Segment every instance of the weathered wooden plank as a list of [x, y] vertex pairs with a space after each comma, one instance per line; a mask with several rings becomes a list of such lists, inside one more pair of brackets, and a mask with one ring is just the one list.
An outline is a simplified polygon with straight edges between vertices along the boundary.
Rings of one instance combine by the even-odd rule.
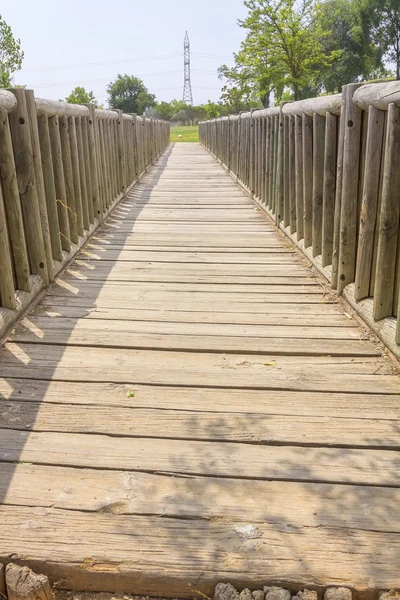
[[[341, 306], [324, 294], [308, 268], [251, 205], [230, 205], [230, 195], [241, 204], [245, 198], [232, 181], [214, 192], [212, 174], [189, 173], [198, 158], [214, 168], [214, 161], [197, 146], [177, 149], [167, 167], [177, 171], [160, 186], [177, 191], [146, 193], [166, 166], [163, 158], [143, 181], [138, 197], [121, 204], [85, 253], [53, 287], [0, 352], [0, 495], [4, 502], [0, 559], [14, 553], [67, 587], [106, 590], [188, 597], [195, 587], [209, 596], [217, 580], [241, 581], [244, 585], [277, 581], [320, 586], [333, 581], [363, 587], [391, 587], [398, 553], [395, 529], [400, 484], [398, 451], [399, 378], [377, 344], [371, 343]], [[254, 523], [256, 538], [244, 540], [240, 527]], [[244, 144], [247, 161], [241, 177], [249, 181], [249, 143]], [[117, 183], [107, 162], [110, 188], [109, 201]], [[139, 133], [154, 127], [146, 120]], [[183, 163], [186, 171], [178, 185]]]
[[[50, 509], [34, 511], [30, 508], [5, 506], [1, 510], [3, 533], [0, 549], [0, 556], [8, 556], [18, 551], [19, 560], [31, 565], [64, 588], [129, 592], [160, 596], [166, 588], [170, 595], [176, 597], [189, 597], [195, 591], [211, 596], [217, 581], [228, 580], [241, 589], [247, 585], [260, 586], [278, 581], [290, 589], [312, 585], [320, 590], [333, 581], [345, 584], [350, 581], [354, 587], [365, 591], [365, 573], [368, 573], [368, 589], [388, 589], [396, 587], [400, 550], [397, 533], [384, 533], [374, 530], [321, 527], [304, 528], [300, 535], [293, 535], [293, 530], [285, 525], [265, 522], [255, 524], [253, 540], [246, 538], [242, 528], [248, 522], [226, 523], [221, 520], [181, 519], [146, 516], [131, 516]], [[348, 550], [355, 548], [359, 550], [356, 554]], [[49, 548], [53, 548], [49, 562]], [[249, 558], [249, 546], [253, 551]], [[199, 501], [197, 495], [193, 502]]]
[[[191, 273], [190, 267], [179, 263], [166, 262], [162, 264], [149, 261], [122, 262], [114, 265], [106, 262], [94, 262], [90, 263], [77, 259], [67, 272], [69, 273], [81, 271], [86, 274], [91, 273], [91, 279], [102, 278], [106, 275], [109, 280], [113, 279], [112, 274], [127, 279], [136, 273], [143, 272], [154, 272], [165, 271], [169, 274]], [[247, 276], [266, 276], [266, 267], [262, 264], [252, 264], [248, 266], [244, 264], [227, 263], [223, 264], [214, 264], [196, 263], [195, 269], [198, 276], [217, 274], [224, 275]], [[268, 268], [269, 275], [276, 274], [282, 274], [282, 264], [285, 265], [284, 269], [287, 276], [296, 276], [296, 274], [309, 276], [309, 270], [301, 262], [300, 256], [295, 258], [290, 255], [282, 255], [277, 257], [271, 256]]]
[[[393, 523], [397, 521], [400, 497], [400, 489], [318, 484], [298, 482], [252, 481], [252, 495], [248, 493], [248, 481], [223, 478], [172, 478], [166, 475], [89, 469], [78, 470], [66, 467], [51, 467], [39, 465], [14, 465], [0, 462], [0, 495], [5, 498], [5, 504], [23, 505], [113, 514], [159, 515], [172, 518], [180, 514], [182, 518], [222, 518], [226, 521], [239, 521], [279, 523], [289, 519], [294, 527], [342, 527], [393, 532]], [[342, 511], [335, 504], [352, 506], [368, 504], [370, 510]], [[8, 491], [5, 483], [9, 482]], [[293, 503], [293, 496], [298, 500]]]
[[41, 303], [43, 307], [59, 306], [68, 296], [68, 307], [82, 307], [88, 310], [118, 307], [124, 309], [141, 310], [145, 308], [149, 310], [161, 311], [165, 310], [178, 311], [226, 312], [226, 314], [242, 312], [249, 314], [291, 315], [295, 314], [310, 315], [337, 315], [337, 305], [327, 302], [312, 303], [314, 302], [292, 303], [290, 297], [265, 299], [265, 302], [257, 302], [244, 299], [244, 303], [240, 298], [228, 298], [229, 302], [226, 302], [226, 295], [220, 294], [210, 300], [206, 295], [199, 295], [198, 297], [178, 298], [177, 292], [162, 299], [146, 298], [145, 306], [142, 299], [131, 299], [123, 296], [121, 292], [119, 296], [100, 293], [95, 289], [89, 290], [84, 294], [75, 294], [79, 289], [66, 283], [64, 293], [46, 294]]
[[254, 247], [259, 248], [270, 243], [272, 236], [273, 242], [275, 234], [266, 231], [262, 234], [252, 235], [235, 235], [234, 239], [230, 236], [221, 232], [220, 235], [216, 236], [210, 234], [201, 236], [198, 232], [189, 236], [187, 232], [180, 235], [176, 234], [170, 239], [162, 234], [152, 233], [146, 234], [144, 233], [138, 234], [134, 232], [126, 235], [116, 232], [110, 231], [95, 235], [92, 239], [93, 242], [98, 241], [102, 243], [123, 243], [127, 245], [153, 246], [159, 242], [159, 247], [165, 247], [181, 245], [186, 246], [204, 247], [225, 248], [230, 244], [232, 249]]
[[[178, 327], [171, 328], [171, 333], [164, 332], [161, 323], [159, 327], [160, 333], [142, 331], [129, 331], [129, 326], [122, 321], [113, 321], [113, 325], [99, 328], [97, 323], [92, 321], [81, 324], [75, 320], [75, 325], [67, 319], [61, 319], [58, 325], [52, 324], [53, 320], [48, 318], [49, 324], [42, 322], [42, 329], [34, 325], [17, 330], [9, 339], [15, 343], [45, 344], [58, 345], [62, 343], [71, 346], [106, 348], [148, 349], [172, 351], [181, 350], [195, 352], [219, 352], [235, 354], [258, 354], [263, 353], [293, 356], [335, 356], [380, 357], [382, 352], [366, 342], [353, 339], [318, 338], [312, 337], [310, 333], [290, 332], [282, 331], [288, 335], [281, 335], [266, 337], [247, 335], [248, 336], [224, 335], [216, 331], [216, 335], [202, 334], [199, 326], [192, 328], [198, 332], [186, 333], [180, 332]], [[157, 327], [148, 329], [157, 330]]]
[[356, 340], [361, 341], [369, 338], [368, 333], [360, 331], [356, 324], [352, 327], [325, 327], [297, 325], [285, 326], [277, 322], [271, 325], [247, 325], [226, 323], [218, 324], [179, 322], [168, 323], [159, 321], [155, 315], [152, 321], [138, 321], [115, 319], [108, 323], [100, 323], [95, 319], [67, 318], [31, 315], [22, 321], [9, 339], [24, 341], [33, 340], [39, 329], [43, 335], [39, 338], [42, 343], [46, 340], [46, 334], [50, 337], [58, 334], [65, 335], [65, 331], [71, 331], [73, 335], [79, 334], [86, 335], [110, 334], [116, 337], [121, 346], [124, 339], [124, 334], [133, 333], [155, 333], [169, 335], [188, 335], [221, 337], [272, 338], [283, 338]]
[[[181, 209], [168, 209], [164, 210], [158, 209], [137, 208], [125, 212], [124, 218], [124, 222], [128, 224], [133, 221], [136, 223], [143, 221], [157, 221], [161, 222], [166, 221], [207, 221], [214, 223], [221, 221], [225, 223], [236, 222], [243, 222], [243, 216], [242, 211], [237, 211], [221, 209], [201, 209], [193, 208], [189, 210]], [[250, 214], [246, 214], [245, 223], [260, 223], [261, 219], [256, 213], [251, 211]], [[114, 219], [118, 214], [113, 213]]]
[[113, 437], [95, 434], [89, 435], [52, 432], [28, 432], [2, 428], [0, 438], [0, 460], [7, 462], [17, 461], [41, 464], [116, 469], [144, 472], [154, 472], [196, 475], [277, 480], [292, 480], [316, 482], [400, 486], [400, 479], [398, 451], [382, 450], [302, 447], [300, 461], [298, 448], [291, 446], [270, 446], [227, 442], [223, 444], [211, 442], [186, 440], [182, 453], [182, 440], [119, 437], [117, 446]]
[[[236, 304], [232, 311], [236, 312], [240, 305], [241, 311], [245, 307], [248, 312], [254, 312], [255, 307], [258, 313], [266, 309], [266, 304], [288, 304], [297, 305], [297, 311], [301, 309], [302, 304], [313, 304], [322, 305], [323, 301], [318, 293], [312, 294], [305, 293], [297, 295], [297, 288], [293, 288], [291, 293], [279, 293], [261, 291], [252, 293], [241, 292], [207, 291], [199, 292], [193, 298], [193, 290], [179, 290], [176, 283], [175, 289], [165, 291], [141, 288], [142, 289], [131, 289], [130, 296], [125, 295], [121, 285], [130, 286], [130, 283], [115, 282], [118, 287], [114, 287], [110, 281], [103, 286], [96, 285], [94, 281], [89, 285], [81, 284], [78, 279], [75, 283], [72, 279], [69, 284], [65, 282], [65, 289], [55, 288], [46, 297], [44, 304], [49, 305], [54, 298], [67, 298], [70, 305], [87, 306], [96, 307], [118, 305], [125, 308], [141, 306], [160, 306], [176, 306], [189, 311], [195, 306], [200, 307], [204, 310], [207, 305], [210, 310], [219, 310], [222, 304]], [[122, 294], [120, 298], [116, 297], [116, 293]], [[75, 288], [76, 283], [81, 288]], [[148, 282], [136, 282], [142, 284]]]
[[[94, 277], [90, 282], [94, 284], [98, 281], [104, 281], [106, 285], [119, 284], [124, 281], [129, 285], [142, 284], [143, 288], [148, 282], [150, 290], [154, 286], [173, 285], [175, 289], [185, 286], [187, 290], [200, 291], [204, 285], [209, 285], [202, 291], [225, 291], [286, 293], [320, 293], [320, 289], [314, 279], [298, 276], [282, 277], [273, 273], [269, 276], [247, 276], [209, 274], [197, 276], [193, 273], [195, 269], [180, 272], [176, 274], [168, 274], [161, 269], [157, 271], [135, 271], [132, 276], [126, 274], [121, 277], [114, 273], [106, 280], [101, 277]], [[78, 270], [71, 267], [72, 278], [84, 279], [85, 269]]]
[[[87, 406], [102, 406], [109, 407], [163, 409], [197, 411], [257, 414], [270, 414], [292, 416], [307, 416], [367, 420], [374, 419], [395, 422], [400, 418], [400, 407], [397, 396], [398, 386], [394, 393], [380, 393], [366, 387], [368, 382], [355, 391], [335, 391], [332, 385], [334, 378], [327, 374], [325, 387], [319, 384], [324, 380], [310, 376], [307, 382], [307, 389], [303, 391], [287, 389], [260, 389], [204, 387], [185, 387], [132, 384], [88, 382], [52, 381], [12, 378], [0, 379], [0, 392], [3, 405], [8, 406], [7, 401], [28, 403], [33, 402]], [[382, 383], [387, 378], [375, 376]], [[312, 390], [313, 382], [319, 391]], [[358, 386], [356, 377], [353, 385]]]
[[[288, 245], [282, 246], [280, 240], [269, 239], [268, 242], [260, 246], [255, 245], [252, 247], [235, 247], [201, 246], [186, 246], [183, 244], [175, 245], [157, 246], [155, 242], [142, 246], [138, 244], [132, 243], [129, 240], [125, 243], [122, 239], [113, 241], [101, 240], [97, 235], [96, 239], [91, 238], [90, 242], [85, 245], [84, 250], [90, 252], [92, 249], [101, 252], [107, 250], [119, 250], [119, 252], [147, 252], [152, 253], [152, 256], [161, 256], [165, 253], [173, 253], [178, 256], [183, 255], [186, 253], [193, 254], [203, 253], [207, 262], [208, 254], [215, 255], [222, 259], [231, 254], [238, 257], [243, 254], [247, 255], [252, 262], [259, 254], [261, 258], [264, 254], [292, 251], [292, 248]], [[191, 241], [196, 241], [193, 237]]]
[[54, 432], [80, 434], [99, 434], [125, 437], [237, 442], [257, 444], [285, 444], [307, 446], [337, 446], [346, 447], [399, 449], [400, 442], [395, 421], [384, 419], [352, 418], [317, 416], [292, 416], [264, 413], [232, 413], [221, 410], [217, 413], [189, 410], [175, 410], [113, 407], [111, 420], [109, 408], [105, 406], [41, 404], [37, 402], [29, 402], [8, 401], [0, 404], [0, 429], [8, 429], [41, 432]]
[[256, 263], [269, 264], [289, 262], [298, 264], [298, 256], [289, 248], [283, 248], [282, 251], [278, 248], [270, 248], [267, 252], [251, 253], [244, 252], [238, 253], [234, 252], [209, 252], [205, 253], [201, 251], [180, 251], [176, 252], [172, 251], [149, 251], [145, 249], [135, 250], [127, 249], [120, 247], [110, 248], [106, 246], [96, 246], [96, 244], [92, 244], [84, 247], [80, 254], [80, 259], [112, 261], [138, 262], [191, 263], [217, 264], [229, 262], [230, 263], [244, 263], [249, 266], [251, 266]]
[[85, 319], [120, 320], [137, 322], [142, 321], [185, 323], [200, 323], [252, 325], [268, 325], [314, 327], [325, 328], [338, 327], [347, 329], [357, 327], [357, 323], [350, 315], [346, 316], [338, 312], [320, 315], [298, 310], [294, 313], [276, 312], [272, 313], [268, 309], [259, 313], [246, 312], [245, 306], [240, 312], [216, 311], [188, 311], [170, 310], [166, 307], [154, 310], [143, 308], [139, 309], [112, 307], [101, 308], [80, 306], [66, 306], [61, 303], [52, 302], [51, 306], [39, 305], [30, 314], [52, 317], [61, 317]]
[[[195, 385], [259, 388], [274, 388], [309, 389], [308, 377], [313, 380], [312, 389], [317, 389], [315, 381], [322, 380], [330, 374], [341, 375], [340, 384], [343, 391], [348, 391], [349, 379], [352, 383], [350, 391], [367, 389], [371, 392], [388, 393], [399, 392], [399, 382], [396, 376], [390, 377], [391, 369], [375, 356], [343, 357], [292, 355], [280, 355], [265, 353], [260, 355], [201, 352], [167, 351], [159, 350], [155, 352], [150, 349], [94, 348], [86, 345], [84, 353], [80, 347], [58, 345], [32, 344], [8, 344], [0, 350], [0, 358], [2, 366], [2, 377], [22, 377], [38, 379], [57, 379], [69, 381], [88, 381], [178, 385], [182, 384], [182, 372], [185, 371], [185, 385]], [[333, 389], [337, 389], [338, 377]]]
[[82, 249], [80, 253], [80, 259], [114, 261], [125, 261], [181, 263], [204, 263], [208, 264], [233, 263], [244, 263], [250, 265], [258, 263], [266, 264], [276, 261], [281, 261], [282, 257], [288, 254], [293, 256], [293, 250], [286, 248], [272, 248], [265, 252], [254, 253], [240, 252], [225, 252], [221, 253], [215, 252], [201, 252], [179, 251], [177, 252], [136, 250], [122, 247], [114, 249], [106, 246], [99, 247], [94, 244], [89, 244]]

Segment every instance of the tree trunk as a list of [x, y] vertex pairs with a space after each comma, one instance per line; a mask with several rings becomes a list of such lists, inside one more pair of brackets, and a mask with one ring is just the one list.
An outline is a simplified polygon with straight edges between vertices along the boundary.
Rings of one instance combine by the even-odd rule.
[[262, 101], [264, 109], [265, 108], [269, 108], [270, 106], [270, 91], [269, 91], [263, 96]]

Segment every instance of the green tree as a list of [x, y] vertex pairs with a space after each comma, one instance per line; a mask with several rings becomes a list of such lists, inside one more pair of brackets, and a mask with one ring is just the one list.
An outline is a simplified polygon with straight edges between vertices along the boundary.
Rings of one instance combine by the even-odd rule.
[[134, 76], [130, 76], [126, 74], [123, 76], [118, 74], [117, 79], [109, 84], [107, 88], [108, 96], [108, 102], [111, 108], [119, 109], [126, 113], [132, 113], [143, 114], [146, 108], [155, 106], [155, 96], [149, 93], [142, 80]]
[[21, 49], [21, 43], [19, 39], [15, 39], [9, 25], [4, 21], [0, 14], [0, 87], [6, 88], [11, 86], [12, 82], [12, 74], [21, 68], [24, 55], [23, 51]]
[[[274, 92], [275, 97], [279, 100], [284, 90], [290, 89], [295, 100], [318, 93], [318, 82], [316, 75], [321, 69], [329, 67], [343, 53], [340, 49], [326, 50], [322, 43], [329, 33], [323, 29], [322, 22], [319, 18], [319, 4], [314, 0], [245, 0], [245, 6], [250, 10], [246, 19], [239, 21], [239, 25], [247, 30], [247, 36], [234, 60], [237, 73], [251, 90], [255, 89], [260, 100], [267, 106], [270, 93]], [[229, 75], [236, 76], [232, 70]]]
[[163, 101], [164, 102], [157, 103], [154, 107], [153, 111], [155, 115], [164, 120], [169, 121], [173, 116], [175, 112], [175, 110], [171, 103], [170, 103]]
[[396, 79], [400, 80], [400, 0], [371, 0], [369, 5], [372, 24], [372, 37], [377, 46], [381, 48], [383, 58], [390, 63], [394, 63], [395, 69]]
[[92, 103], [97, 106], [97, 102], [92, 91], [88, 91], [83, 87], [77, 86], [65, 99], [66, 103], [77, 104], [83, 104]]
[[244, 44], [242, 44], [242, 49], [239, 55], [234, 55], [236, 64], [232, 67], [223, 64], [218, 70], [218, 77], [226, 82], [222, 89], [221, 99], [222, 103], [231, 107], [231, 112], [238, 113], [251, 107], [259, 104], [260, 99], [263, 105], [268, 106], [270, 90], [267, 83], [267, 91], [261, 84], [260, 74], [255, 64], [249, 64], [255, 62], [255, 55], [251, 52], [243, 53]]
[[321, 70], [320, 80], [324, 89], [330, 93], [338, 92], [346, 84], [384, 75], [381, 59], [381, 53], [378, 47], [374, 42], [372, 38], [371, 17], [369, 8], [365, 0], [325, 0], [320, 7], [319, 19], [321, 19], [322, 29], [330, 33], [323, 38], [322, 45], [327, 53], [340, 49], [342, 53], [329, 67]]

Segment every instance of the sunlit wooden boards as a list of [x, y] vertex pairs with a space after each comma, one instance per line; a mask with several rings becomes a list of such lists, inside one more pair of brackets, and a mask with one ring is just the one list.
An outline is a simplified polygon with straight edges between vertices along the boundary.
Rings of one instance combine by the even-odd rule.
[[47, 293], [14, 330], [0, 353], [0, 560], [18, 554], [19, 560], [45, 573], [60, 587], [178, 597], [212, 594], [215, 582], [228, 580], [241, 587], [280, 582], [294, 589], [339, 584], [362, 590], [385, 589], [398, 586], [400, 501], [399, 406], [400, 380], [394, 365], [382, 356], [383, 350], [342, 305], [335, 302], [298, 252], [260, 214], [222, 168], [197, 144], [180, 144], [167, 151]]

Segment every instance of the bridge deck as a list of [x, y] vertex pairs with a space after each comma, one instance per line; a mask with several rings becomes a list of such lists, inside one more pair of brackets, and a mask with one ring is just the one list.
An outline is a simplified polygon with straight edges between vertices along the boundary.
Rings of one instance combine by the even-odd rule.
[[181, 144], [169, 149], [108, 220], [106, 224], [15, 331], [0, 352], [0, 513], [0, 560], [15, 555], [65, 587], [182, 596], [210, 593], [218, 580], [253, 586], [274, 582], [292, 586], [344, 584], [360, 588], [389, 588], [399, 584], [400, 536], [399, 378], [380, 348], [346, 311], [332, 300], [305, 261], [251, 203], [238, 186], [199, 144]]

